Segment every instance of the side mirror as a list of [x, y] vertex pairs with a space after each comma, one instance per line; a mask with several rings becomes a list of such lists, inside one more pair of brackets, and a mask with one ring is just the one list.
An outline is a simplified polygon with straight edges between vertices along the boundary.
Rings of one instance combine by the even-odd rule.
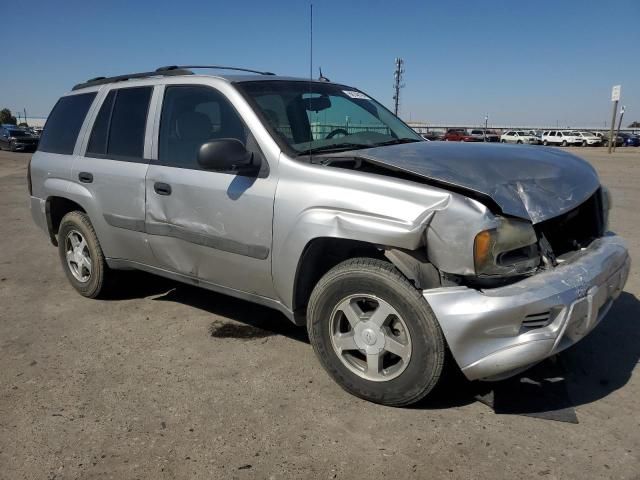
[[207, 142], [201, 145], [199, 149], [197, 159], [198, 163], [203, 169], [207, 170], [238, 173], [239, 174], [247, 174], [254, 173], [259, 171], [260, 165], [254, 163], [254, 156], [239, 140], [227, 138]]

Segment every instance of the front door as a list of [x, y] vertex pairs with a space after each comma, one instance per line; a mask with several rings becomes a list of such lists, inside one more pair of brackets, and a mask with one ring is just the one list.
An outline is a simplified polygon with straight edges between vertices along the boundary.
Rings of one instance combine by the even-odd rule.
[[[163, 95], [157, 142], [158, 149], [157, 158], [150, 163], [146, 179], [146, 212], [145, 227], [157, 265], [164, 269], [225, 287], [269, 297], [274, 296], [271, 278], [272, 215], [276, 183], [274, 175], [269, 176], [266, 161], [252, 135], [228, 99], [216, 89], [203, 85], [167, 85]], [[245, 176], [202, 169], [197, 161], [197, 152], [204, 142], [222, 138], [233, 138], [242, 142], [264, 164], [260, 174]]]

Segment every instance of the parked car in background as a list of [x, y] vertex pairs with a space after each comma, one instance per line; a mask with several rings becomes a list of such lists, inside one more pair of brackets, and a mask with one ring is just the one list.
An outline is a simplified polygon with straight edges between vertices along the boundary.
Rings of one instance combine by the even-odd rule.
[[0, 150], [21, 151], [35, 151], [38, 145], [38, 137], [30, 133], [26, 130], [15, 126], [4, 126], [0, 128]]
[[492, 130], [487, 129], [486, 131], [483, 129], [474, 129], [470, 131], [470, 135], [477, 138], [481, 141], [492, 142], [497, 142], [500, 140], [500, 136], [498, 135]]
[[444, 133], [442, 132], [435, 131], [432, 131], [421, 134], [422, 138], [429, 141], [436, 141], [443, 140], [444, 138]]
[[538, 137], [527, 132], [519, 130], [510, 130], [501, 135], [500, 140], [501, 143], [531, 144], [538, 144], [539, 142]]
[[581, 145], [583, 140], [581, 137], [576, 136], [575, 132], [569, 131], [553, 130], [555, 131], [547, 131], [543, 133], [542, 138], [542, 143], [545, 145], [560, 145], [564, 146], [573, 145]]
[[582, 139], [582, 146], [598, 146], [602, 144], [602, 139], [593, 133], [586, 131], [576, 131], [574, 134]]
[[640, 137], [627, 133], [622, 133], [618, 134], [622, 140], [622, 145], [625, 146], [629, 146], [636, 147], [640, 146]]
[[445, 134], [444, 139], [446, 141], [477, 142], [482, 141], [484, 139], [473, 136], [468, 133], [466, 129], [458, 128], [449, 128]]

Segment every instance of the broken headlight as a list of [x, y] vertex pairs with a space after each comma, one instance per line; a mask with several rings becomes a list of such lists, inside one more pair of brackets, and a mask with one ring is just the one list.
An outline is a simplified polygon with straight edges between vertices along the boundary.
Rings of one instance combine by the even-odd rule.
[[536, 234], [530, 222], [499, 217], [499, 224], [498, 228], [482, 231], [476, 235], [474, 243], [474, 259], [476, 274], [481, 275], [501, 276], [516, 275], [527, 273], [536, 268], [540, 262], [540, 253], [538, 247]]

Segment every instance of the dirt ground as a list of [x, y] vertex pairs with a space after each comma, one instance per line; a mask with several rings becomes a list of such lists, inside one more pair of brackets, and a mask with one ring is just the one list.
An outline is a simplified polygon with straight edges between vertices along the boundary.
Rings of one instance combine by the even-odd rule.
[[129, 274], [118, 297], [107, 301], [88, 300], [75, 293], [64, 277], [56, 251], [29, 218], [25, 177], [28, 154], [0, 152], [0, 217], [4, 223], [0, 240], [0, 479], [146, 478], [155, 479], [274, 478], [390, 478], [546, 478], [640, 478], [640, 382], [637, 366], [640, 353], [640, 148], [623, 148], [610, 157], [603, 149], [575, 149], [595, 166], [615, 197], [610, 226], [627, 239], [634, 264], [626, 289], [602, 324], [585, 340], [560, 356], [569, 398], [579, 421], [578, 425], [513, 414], [498, 414], [473, 398], [478, 385], [456, 382], [416, 408], [396, 409], [371, 404], [348, 395], [329, 379], [316, 360], [303, 329], [294, 328], [279, 312], [144, 274]]

